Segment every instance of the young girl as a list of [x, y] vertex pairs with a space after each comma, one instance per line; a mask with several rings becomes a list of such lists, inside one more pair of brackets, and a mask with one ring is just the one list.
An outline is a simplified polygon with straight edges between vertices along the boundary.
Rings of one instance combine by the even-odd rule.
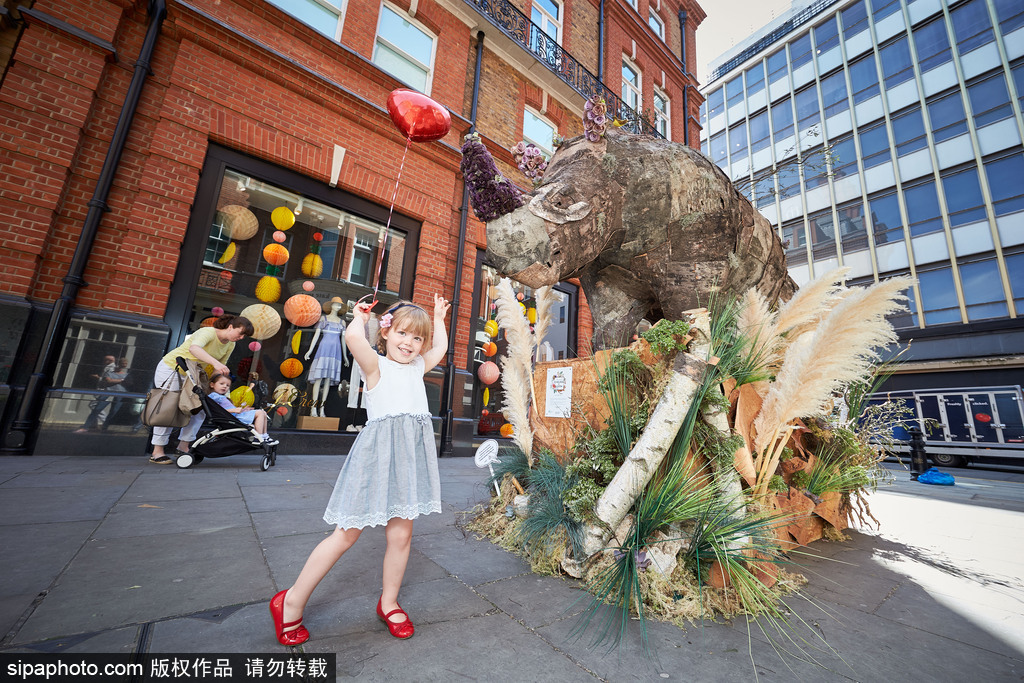
[[210, 380], [208, 397], [213, 400], [243, 423], [253, 425], [263, 441], [271, 441], [267, 431], [268, 417], [265, 411], [261, 409], [247, 409], [235, 406], [227, 395], [231, 388], [231, 381], [228, 376], [217, 373]]
[[384, 524], [387, 544], [383, 564], [382, 593], [377, 605], [377, 614], [395, 638], [409, 638], [415, 633], [412, 622], [396, 601], [410, 552], [413, 519], [419, 515], [441, 511], [436, 446], [422, 375], [437, 365], [447, 351], [448, 341], [444, 320], [450, 304], [434, 294], [433, 316], [411, 302], [396, 303], [379, 319], [380, 335], [376, 352], [366, 338], [365, 327], [369, 322], [372, 304], [357, 304], [345, 333], [348, 348], [365, 376], [367, 423], [357, 437], [342, 468], [323, 518], [337, 528], [313, 550], [294, 585], [274, 596], [269, 604], [278, 640], [283, 645], [298, 645], [309, 639], [309, 631], [301, 625], [303, 610], [316, 586], [357, 539], [364, 527]]

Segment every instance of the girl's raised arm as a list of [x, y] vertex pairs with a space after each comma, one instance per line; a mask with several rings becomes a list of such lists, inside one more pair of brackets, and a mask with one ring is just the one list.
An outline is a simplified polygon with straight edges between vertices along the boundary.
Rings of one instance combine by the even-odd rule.
[[431, 348], [421, 354], [424, 360], [424, 373], [428, 372], [438, 364], [447, 352], [448, 344], [448, 338], [445, 323], [445, 318], [450, 306], [446, 299], [434, 294], [434, 306], [432, 340]]
[[346, 344], [353, 357], [358, 364], [365, 378], [366, 388], [373, 389], [379, 377], [378, 354], [366, 337], [366, 326], [370, 319], [370, 313], [371, 303], [357, 303], [353, 310], [353, 319], [346, 329], [344, 336]]

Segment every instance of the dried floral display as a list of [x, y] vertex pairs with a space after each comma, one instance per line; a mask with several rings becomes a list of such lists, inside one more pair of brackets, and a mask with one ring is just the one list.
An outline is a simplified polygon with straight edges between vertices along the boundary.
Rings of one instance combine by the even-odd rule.
[[524, 204], [524, 198], [519, 188], [501, 174], [488, 151], [477, 133], [467, 134], [462, 150], [461, 172], [470, 188], [470, 199], [475, 213], [481, 220], [488, 221], [514, 210]]
[[537, 185], [542, 179], [547, 166], [547, 161], [542, 152], [537, 146], [521, 141], [510, 149], [518, 168]]

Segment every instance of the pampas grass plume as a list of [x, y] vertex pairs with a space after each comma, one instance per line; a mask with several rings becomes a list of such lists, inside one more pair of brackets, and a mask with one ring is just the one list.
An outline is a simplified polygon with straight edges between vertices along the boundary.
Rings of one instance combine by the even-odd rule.
[[528, 463], [532, 467], [532, 446], [533, 434], [529, 422], [529, 410], [532, 392], [532, 372], [533, 336], [508, 278], [502, 278], [497, 286], [498, 294], [496, 301], [496, 321], [505, 330], [508, 343], [507, 354], [501, 358], [503, 397], [502, 412], [514, 429], [513, 438], [527, 457]]

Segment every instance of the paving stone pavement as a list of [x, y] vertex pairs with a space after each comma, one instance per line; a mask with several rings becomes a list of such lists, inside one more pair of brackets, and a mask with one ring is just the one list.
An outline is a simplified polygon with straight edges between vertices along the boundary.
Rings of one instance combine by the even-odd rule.
[[[632, 621], [622, 646], [610, 652], [569, 637], [581, 610], [581, 590], [575, 581], [531, 574], [526, 561], [464, 531], [463, 524], [489, 495], [485, 474], [467, 458], [441, 460], [443, 512], [418, 519], [401, 601], [418, 628], [411, 641], [392, 640], [375, 615], [384, 545], [383, 529], [369, 529], [314, 593], [304, 619], [313, 636], [301, 649], [305, 653], [336, 652], [338, 678], [372, 681], [587, 681], [591, 680], [856, 681], [1021, 681], [1024, 668], [1024, 475], [1004, 481], [982, 481], [961, 470], [955, 488], [927, 487], [897, 471], [894, 484], [870, 496], [871, 509], [882, 527], [850, 532], [846, 543], [816, 542], [800, 568], [810, 583], [789, 601], [795, 633], [806, 639], [819, 666], [776, 652], [785, 643], [742, 620], [696, 623], [685, 629], [659, 622], [646, 623], [651, 656], [643, 655], [638, 622]], [[343, 458], [330, 456], [281, 456], [272, 470], [260, 473], [253, 455], [209, 460], [191, 470], [149, 465], [144, 458], [89, 456], [0, 458], [0, 652], [286, 653], [274, 638], [266, 603], [272, 593], [291, 584], [312, 547], [331, 530], [320, 518]]]

